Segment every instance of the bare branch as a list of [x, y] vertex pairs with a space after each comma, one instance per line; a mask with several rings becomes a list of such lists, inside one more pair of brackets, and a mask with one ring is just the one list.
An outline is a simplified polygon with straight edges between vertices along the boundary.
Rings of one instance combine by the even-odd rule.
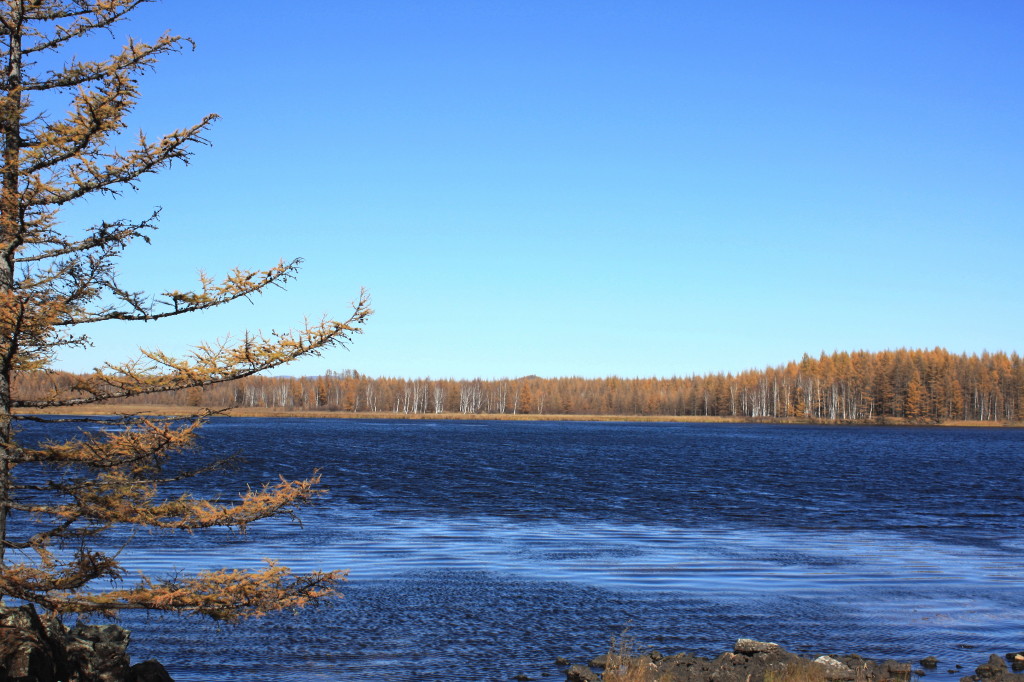
[[40, 237], [26, 239], [25, 244], [30, 246], [37, 243], [46, 243], [53, 244], [52, 248], [44, 249], [30, 255], [19, 254], [18, 259], [19, 263], [27, 263], [45, 261], [72, 254], [97, 250], [106, 250], [112, 247], [121, 250], [131, 241], [140, 237], [148, 242], [149, 238], [143, 234], [145, 230], [156, 229], [155, 224], [159, 214], [158, 209], [146, 220], [136, 223], [122, 221], [104, 222], [93, 228], [91, 235], [83, 239], [69, 240], [58, 237], [48, 237], [45, 241]]
[[[169, 291], [154, 301], [146, 301], [141, 294], [128, 292], [121, 289], [112, 281], [103, 282], [108, 290], [123, 303], [127, 305], [127, 310], [108, 307], [98, 311], [78, 311], [64, 320], [57, 322], [56, 326], [78, 325], [109, 320], [134, 321], [151, 321], [216, 307], [241, 298], [245, 298], [258, 294], [271, 285], [281, 286], [293, 277], [301, 261], [297, 259], [287, 263], [283, 261], [273, 268], [262, 271], [235, 269], [220, 283], [215, 283], [203, 273], [200, 277], [200, 290], [191, 292]], [[157, 304], [172, 308], [161, 312], [155, 312]]]
[[108, 163], [102, 164], [92, 158], [77, 158], [74, 163], [62, 172], [59, 178], [61, 187], [52, 183], [34, 185], [25, 193], [30, 197], [25, 204], [32, 207], [53, 206], [62, 206], [82, 197], [98, 192], [117, 193], [120, 186], [134, 187], [134, 182], [147, 173], [154, 173], [168, 166], [174, 161], [187, 162], [191, 155], [189, 145], [208, 143], [202, 135], [219, 116], [212, 114], [205, 117], [199, 124], [176, 131], [163, 137], [157, 143], [149, 143], [141, 133], [136, 148], [129, 153], [109, 152]]
[[59, 21], [67, 19], [75, 19], [68, 25], [58, 25], [49, 39], [39, 41], [24, 50], [26, 54], [53, 51], [68, 42], [98, 30], [108, 28], [125, 17], [130, 12], [142, 4], [153, 0], [118, 0], [117, 2], [95, 3], [89, 5], [75, 4], [76, 10], [68, 10], [66, 5], [55, 10], [50, 8], [44, 11], [38, 10], [29, 13], [30, 18], [43, 21]]

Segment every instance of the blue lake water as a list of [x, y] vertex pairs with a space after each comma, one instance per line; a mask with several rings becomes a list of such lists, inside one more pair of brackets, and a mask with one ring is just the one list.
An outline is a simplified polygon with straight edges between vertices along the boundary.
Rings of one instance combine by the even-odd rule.
[[[295, 569], [350, 569], [343, 601], [230, 626], [179, 617], [130, 615], [133, 661], [157, 656], [179, 682], [216, 680], [509, 680], [518, 673], [565, 678], [552, 663], [557, 655], [585, 662], [625, 629], [640, 643], [668, 653], [718, 654], [739, 637], [767, 638], [799, 653], [849, 653], [914, 661], [931, 654], [943, 661], [933, 678], [960, 678], [993, 653], [1024, 649], [1024, 430], [617, 423], [273, 419], [222, 419], [205, 427], [194, 461], [241, 452], [243, 467], [198, 481], [201, 493], [232, 496], [246, 485], [321, 471], [327, 495], [302, 513], [302, 527], [281, 518], [257, 524], [243, 538], [220, 531], [186, 536], [140, 534], [123, 556], [130, 567], [156, 572], [259, 564], [262, 557], [275, 557]], [[24, 436], [35, 437], [42, 427], [29, 425]]]

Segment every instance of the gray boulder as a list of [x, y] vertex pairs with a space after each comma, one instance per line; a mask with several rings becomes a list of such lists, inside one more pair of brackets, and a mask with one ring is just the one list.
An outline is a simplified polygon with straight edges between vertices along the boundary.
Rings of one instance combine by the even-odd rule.
[[814, 663], [822, 667], [825, 679], [838, 681], [843, 680], [853, 680], [856, 676], [853, 670], [844, 663], [834, 657], [825, 655], [814, 659]]
[[779, 644], [772, 642], [764, 642], [745, 638], [741, 638], [736, 641], [733, 648], [734, 653], [750, 655], [758, 653], [766, 653], [774, 651], [780, 648]]

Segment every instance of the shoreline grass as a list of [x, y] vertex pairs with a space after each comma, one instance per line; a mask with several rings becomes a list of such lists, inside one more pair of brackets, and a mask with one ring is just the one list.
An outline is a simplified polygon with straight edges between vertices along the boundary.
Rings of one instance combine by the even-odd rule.
[[224, 417], [251, 418], [371, 419], [418, 420], [539, 421], [670, 423], [816, 425], [905, 426], [935, 426], [981, 428], [1023, 428], [1024, 422], [962, 421], [948, 421], [936, 423], [924, 423], [892, 418], [869, 421], [836, 421], [788, 418], [754, 418], [723, 416], [681, 415], [677, 416], [659, 415], [613, 415], [448, 413], [359, 412], [300, 410], [282, 408], [208, 408], [185, 406], [143, 405], [93, 405], [46, 409], [26, 408], [14, 410], [15, 414], [34, 415], [43, 414], [85, 416], [119, 416], [123, 415], [189, 417], [209, 409]]

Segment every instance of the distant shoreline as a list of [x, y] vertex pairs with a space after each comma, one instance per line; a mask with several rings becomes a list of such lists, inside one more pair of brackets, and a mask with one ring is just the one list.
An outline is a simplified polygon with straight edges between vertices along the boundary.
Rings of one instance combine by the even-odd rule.
[[[1024, 428], [1024, 422], [986, 421], [964, 421], [918, 422], [895, 418], [888, 418], [869, 421], [859, 420], [836, 421], [788, 418], [755, 418], [682, 415], [678, 416], [650, 415], [580, 415], [561, 414], [415, 413], [326, 411], [261, 408], [209, 408], [219, 416], [243, 418], [375, 419], [416, 420], [493, 421], [540, 421], [670, 423], [806, 425], [847, 426], [930, 426], [984, 428]], [[119, 416], [123, 415], [189, 417], [201, 413], [203, 408], [160, 405], [90, 405], [50, 409], [28, 408], [14, 410], [15, 414], [36, 415], [43, 414], [85, 416]]]

